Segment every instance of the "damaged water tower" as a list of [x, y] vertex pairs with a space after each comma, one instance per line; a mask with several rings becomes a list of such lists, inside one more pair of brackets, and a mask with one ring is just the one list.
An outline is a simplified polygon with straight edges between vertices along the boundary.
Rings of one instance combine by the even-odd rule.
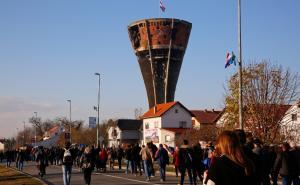
[[134, 22], [128, 26], [128, 30], [131, 43], [137, 57], [146, 88], [148, 99], [149, 109], [157, 104], [165, 103], [174, 101], [175, 91], [183, 59], [188, 42], [192, 26], [192, 24], [186, 21], [177, 19], [167, 18], [156, 18], [152, 19], [146, 19]]

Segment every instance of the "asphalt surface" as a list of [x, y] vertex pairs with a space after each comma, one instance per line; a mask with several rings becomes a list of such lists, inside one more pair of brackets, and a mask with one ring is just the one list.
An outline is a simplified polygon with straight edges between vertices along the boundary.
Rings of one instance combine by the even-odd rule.
[[[125, 170], [116, 170], [112, 171], [108, 171], [105, 173], [92, 172], [92, 176], [91, 185], [97, 185], [101, 184], [108, 185], [115, 185], [119, 184], [126, 185], [151, 184], [155, 185], [164, 184], [170, 184], [177, 185], [179, 179], [173, 175], [167, 175], [165, 182], [160, 182], [159, 173], [160, 172], [156, 172], [156, 176], [151, 178], [150, 182], [145, 182], [145, 176], [136, 176], [132, 174], [125, 174]], [[46, 175], [43, 177], [42, 181], [49, 185], [63, 185], [62, 167], [60, 166], [51, 165], [46, 168]], [[84, 183], [83, 174], [78, 167], [73, 167], [72, 172], [71, 181], [71, 185], [83, 185]], [[38, 171], [35, 166], [31, 161], [30, 163], [25, 163], [23, 171], [24, 172], [33, 176], [34, 177], [39, 178]], [[186, 180], [188, 180], [187, 178], [186, 176]]]

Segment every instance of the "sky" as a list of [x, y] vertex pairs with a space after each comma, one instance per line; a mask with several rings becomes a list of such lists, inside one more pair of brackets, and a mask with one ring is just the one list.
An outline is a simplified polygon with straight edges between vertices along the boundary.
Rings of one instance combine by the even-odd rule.
[[[88, 0], [43, 0], [0, 0], [0, 138], [13, 136], [23, 128], [23, 121], [29, 126], [28, 119], [33, 116], [35, 111], [43, 120], [61, 117], [69, 117], [69, 104], [68, 99], [72, 99], [72, 120], [83, 120], [87, 123], [89, 116], [97, 116], [93, 106], [97, 105], [98, 77], [93, 74], [97, 72], [101, 74], [100, 97], [100, 120], [124, 118], [134, 118], [134, 108], [141, 108], [144, 112], [148, 110], [146, 91], [139, 67], [128, 36], [127, 26], [131, 23], [140, 19], [162, 17], [183, 19], [192, 23], [192, 29], [176, 89], [175, 100], [179, 101], [189, 109], [223, 109], [224, 89], [226, 82], [238, 69], [234, 65], [224, 70], [225, 56], [227, 51], [238, 53], [237, 26], [237, 0], [163, 0], [167, 11], [161, 12], [159, 8], [159, 0]], [[300, 72], [299, 54], [300, 50], [300, 0], [283, 1], [267, 0], [256, 0], [246, 1], [242, 0], [242, 37], [243, 61], [245, 65], [251, 61], [269, 60], [273, 64], [278, 64], [295, 72]]]

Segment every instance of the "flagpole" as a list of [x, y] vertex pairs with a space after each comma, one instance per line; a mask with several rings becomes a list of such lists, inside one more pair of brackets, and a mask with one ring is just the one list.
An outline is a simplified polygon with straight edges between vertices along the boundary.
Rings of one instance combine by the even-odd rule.
[[241, 32], [241, 0], [238, 0], [238, 47], [239, 57], [238, 61], [239, 67], [239, 125], [240, 129], [244, 130], [243, 115], [243, 109], [242, 111], [243, 105], [243, 101], [242, 80], [242, 49]]

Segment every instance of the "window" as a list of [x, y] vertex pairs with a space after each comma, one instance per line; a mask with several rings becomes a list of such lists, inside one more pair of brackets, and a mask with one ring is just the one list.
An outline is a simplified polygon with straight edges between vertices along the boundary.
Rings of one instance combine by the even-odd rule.
[[178, 109], [175, 109], [175, 113], [178, 113]]
[[187, 125], [186, 121], [180, 121], [179, 124], [179, 128], [186, 128], [187, 126]]
[[171, 140], [171, 136], [170, 135], [166, 135], [165, 138], [165, 142], [170, 142]]
[[292, 121], [297, 121], [297, 114], [293, 114], [291, 115], [292, 117]]
[[149, 129], [149, 123], [145, 123], [145, 129]]
[[157, 128], [158, 128], [158, 121], [155, 121], [154, 123], [154, 127]]

